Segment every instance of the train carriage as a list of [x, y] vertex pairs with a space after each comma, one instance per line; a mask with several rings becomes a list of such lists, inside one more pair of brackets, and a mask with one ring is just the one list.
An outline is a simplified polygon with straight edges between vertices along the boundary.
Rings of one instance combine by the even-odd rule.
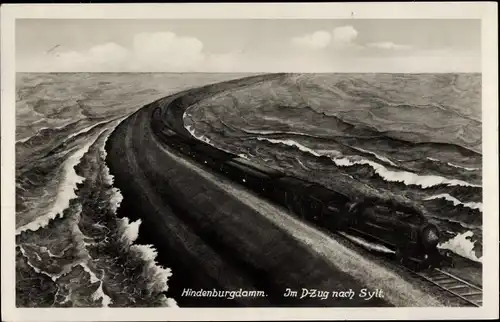
[[206, 143], [190, 138], [164, 131], [162, 135], [169, 137], [164, 141], [172, 148], [255, 192], [261, 196], [281, 205], [300, 218], [332, 231], [343, 230], [384, 245], [393, 249], [400, 261], [406, 264], [410, 262], [417, 263], [419, 268], [452, 264], [448, 257], [443, 262], [443, 257], [437, 248], [439, 237], [439, 230], [436, 226], [429, 223], [425, 217], [414, 209], [397, 204], [393, 201], [385, 201], [375, 198], [367, 198], [359, 202], [355, 202], [341, 193], [329, 189], [321, 185], [285, 175], [281, 172], [227, 152], [217, 149]]
[[221, 166], [221, 172], [235, 181], [262, 195], [268, 193], [269, 188], [272, 184], [273, 180], [281, 176], [281, 173], [275, 170], [250, 161], [241, 157], [235, 157], [225, 161]]

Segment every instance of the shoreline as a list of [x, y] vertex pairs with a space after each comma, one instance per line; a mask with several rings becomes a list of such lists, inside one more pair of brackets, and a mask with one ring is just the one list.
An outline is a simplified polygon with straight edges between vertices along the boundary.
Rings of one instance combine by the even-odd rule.
[[[384, 300], [375, 303], [333, 302], [328, 304], [323, 301], [295, 301], [283, 299], [281, 292], [284, 286], [300, 288], [296, 283], [306, 286], [306, 282], [321, 286], [325, 284], [337, 285], [340, 281], [361, 288], [359, 282], [335, 269], [330, 264], [326, 264], [324, 255], [313, 255], [316, 251], [298, 246], [296, 239], [271, 226], [269, 221], [262, 218], [236, 200], [220, 196], [227, 195], [223, 190], [209, 188], [191, 169], [181, 167], [168, 157], [158, 141], [157, 131], [162, 122], [148, 123], [156, 108], [168, 107], [167, 111], [161, 109], [161, 113], [173, 112], [178, 116], [183, 114], [182, 107], [189, 107], [194, 102], [218, 91], [227, 82], [222, 82], [175, 94], [145, 106], [121, 123], [111, 135], [106, 146], [108, 167], [115, 178], [115, 186], [119, 188], [124, 198], [117, 215], [135, 220], [139, 217], [142, 221], [137, 242], [142, 244], [154, 241], [159, 263], [172, 268], [173, 276], [169, 279], [167, 295], [173, 298], [182, 306], [192, 307], [233, 306], [260, 306], [275, 307], [312, 306], [316, 307], [333, 306], [392, 306]], [[220, 272], [214, 275], [202, 268], [210, 258], [210, 269], [228, 270], [223, 285], [249, 284], [254, 286], [259, 284], [271, 294], [270, 298], [259, 301], [217, 301], [179, 298], [177, 293], [186, 288], [196, 289], [218, 287]], [[283, 248], [275, 254], [289, 259], [282, 264], [290, 267], [277, 267], [274, 259], [258, 253], [276, 243], [276, 236], [281, 242], [278, 247], [293, 248], [285, 252]], [[255, 248], [261, 241], [242, 238], [249, 232], [250, 236], [261, 234], [268, 241], [261, 250]], [[251, 219], [235, 219], [235, 208]], [[296, 261], [308, 257], [317, 264]], [[249, 79], [228, 81], [233, 86]], [[192, 185], [185, 183], [190, 182], [203, 185], [198, 190]], [[204, 193], [210, 194], [219, 193], [218, 198], [212, 199]], [[293, 267], [300, 273], [301, 278], [289, 270]], [[276, 274], [277, 269], [292, 275]], [[239, 264], [235, 263], [235, 256], [242, 257]], [[201, 209], [196, 209], [195, 203], [203, 205]], [[130, 169], [141, 169], [141, 173], [136, 173]], [[299, 256], [296, 260], [290, 260], [290, 256]], [[323, 267], [323, 272], [318, 273], [318, 267]], [[315, 279], [307, 274], [319, 275]], [[241, 280], [241, 276], [246, 276], [248, 280]], [[148, 150], [144, 145], [148, 145], [153, 150]], [[133, 136], [133, 131], [140, 131]], [[239, 226], [240, 232], [234, 231]]]
[[[130, 178], [116, 167], [116, 151], [112, 143], [107, 147], [108, 155], [108, 165], [115, 180], [115, 186], [120, 189], [124, 199], [117, 213], [119, 217], [140, 218], [142, 222], [137, 243], [141, 244], [154, 242], [154, 246], [158, 251], [158, 262], [172, 269], [173, 274], [169, 281], [167, 295], [171, 297], [182, 307], [221, 307], [243, 306], [268, 307], [291, 306], [325, 306], [315, 301], [293, 301], [282, 299], [281, 293], [286, 285], [293, 287], [296, 283], [305, 287], [307, 283], [302, 280], [297, 280], [284, 264], [297, 266], [287, 261], [279, 265], [271, 254], [266, 255], [266, 251], [278, 252], [284, 260], [290, 256], [309, 257], [309, 261], [298, 269], [308, 280], [307, 274], [317, 275], [319, 273], [311, 271], [311, 265], [316, 262], [315, 267], [322, 267], [324, 272], [334, 273], [321, 258], [302, 248], [290, 237], [271, 227], [270, 223], [236, 200], [225, 197], [224, 192], [218, 189], [210, 190], [211, 196], [225, 205], [219, 209], [207, 196], [207, 200], [198, 200], [198, 206], [186, 200], [197, 195], [196, 200], [201, 198], [199, 194], [186, 195], [193, 186], [180, 183], [190, 176], [190, 181], [200, 183], [200, 178], [189, 169], [178, 167], [170, 171], [170, 179], [181, 185], [159, 188], [163, 185], [174, 184], [161, 180], [156, 186], [168, 200], [163, 197], [157, 199], [139, 188], [142, 194], [131, 185]], [[239, 301], [215, 299], [179, 297], [179, 292], [186, 288], [198, 289], [203, 288], [229, 289], [238, 288], [239, 284], [245, 289], [265, 290], [270, 299], [243, 299]], [[251, 229], [251, 235], [256, 235], [262, 227], [267, 227], [268, 235], [264, 234], [263, 239], [246, 241], [237, 234], [231, 233], [235, 224], [242, 229]], [[281, 247], [294, 245], [294, 253], [270, 249], [271, 244], [281, 239]], [[233, 210], [249, 218], [242, 221], [235, 219]], [[323, 273], [319, 280], [311, 280], [311, 286], [328, 277]], [[209, 192], [205, 183], [200, 192]], [[357, 306], [352, 302], [346, 302], [343, 306]], [[136, 215], [141, 212], [147, 212], [148, 216]], [[159, 203], [164, 204], [161, 209], [156, 208]], [[237, 252], [242, 247], [249, 251]], [[383, 306], [384, 301], [378, 301], [378, 306]], [[347, 275], [340, 280], [350, 280]], [[351, 280], [350, 285], [359, 284]], [[176, 180], [173, 175], [182, 176]], [[331, 279], [330, 284], [334, 285], [335, 280]], [[232, 225], [223, 221], [233, 221]], [[249, 228], [253, 223], [257, 226]], [[213, 218], [206, 218], [211, 214]], [[211, 224], [205, 222], [210, 219]]]

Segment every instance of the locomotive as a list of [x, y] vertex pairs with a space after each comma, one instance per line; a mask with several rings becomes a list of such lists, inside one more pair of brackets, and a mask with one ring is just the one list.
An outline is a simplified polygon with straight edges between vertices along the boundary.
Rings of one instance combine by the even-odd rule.
[[350, 204], [349, 211], [350, 216], [346, 220], [350, 221], [348, 226], [350, 230], [377, 242], [395, 251], [395, 256], [398, 261], [407, 266], [411, 266], [416, 269], [432, 267], [452, 266], [453, 262], [449, 251], [440, 252], [437, 247], [440, 239], [440, 229], [435, 225], [428, 222], [427, 218], [420, 213], [409, 207], [397, 204], [392, 201], [384, 201], [374, 198], [366, 198], [360, 202]]
[[384, 201], [374, 198], [367, 198], [355, 201], [343, 194], [320, 185], [297, 178], [288, 176], [281, 172], [239, 156], [217, 149], [207, 143], [169, 131], [162, 130], [162, 141], [173, 149], [236, 182], [262, 197], [282, 206], [297, 217], [333, 232], [344, 231], [383, 245], [393, 250], [396, 258], [400, 263], [418, 270], [430, 267], [439, 267], [453, 264], [449, 252], [441, 253], [437, 247], [441, 235], [438, 227], [430, 223], [422, 214], [411, 208], [396, 204], [391, 201]]

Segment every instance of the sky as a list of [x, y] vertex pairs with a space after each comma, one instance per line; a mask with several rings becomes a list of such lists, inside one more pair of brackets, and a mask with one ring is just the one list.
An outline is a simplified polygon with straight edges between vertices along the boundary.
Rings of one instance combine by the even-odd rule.
[[425, 20], [367, 19], [328, 20], [316, 19], [252, 19], [210, 20], [92, 19], [17, 19], [16, 24], [16, 71], [21, 72], [386, 72], [399, 73], [481, 72], [481, 20], [465, 19], [460, 20], [444, 19]]

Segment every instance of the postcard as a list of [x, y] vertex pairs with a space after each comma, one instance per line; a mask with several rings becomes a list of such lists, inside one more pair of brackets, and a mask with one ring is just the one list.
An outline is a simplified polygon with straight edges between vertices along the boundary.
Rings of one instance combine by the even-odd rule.
[[497, 3], [444, 3], [262, 3], [62, 5], [5, 5], [1, 7], [2, 138], [2, 319], [6, 321], [299, 320], [414, 319], [470, 319], [498, 317], [498, 142]]

